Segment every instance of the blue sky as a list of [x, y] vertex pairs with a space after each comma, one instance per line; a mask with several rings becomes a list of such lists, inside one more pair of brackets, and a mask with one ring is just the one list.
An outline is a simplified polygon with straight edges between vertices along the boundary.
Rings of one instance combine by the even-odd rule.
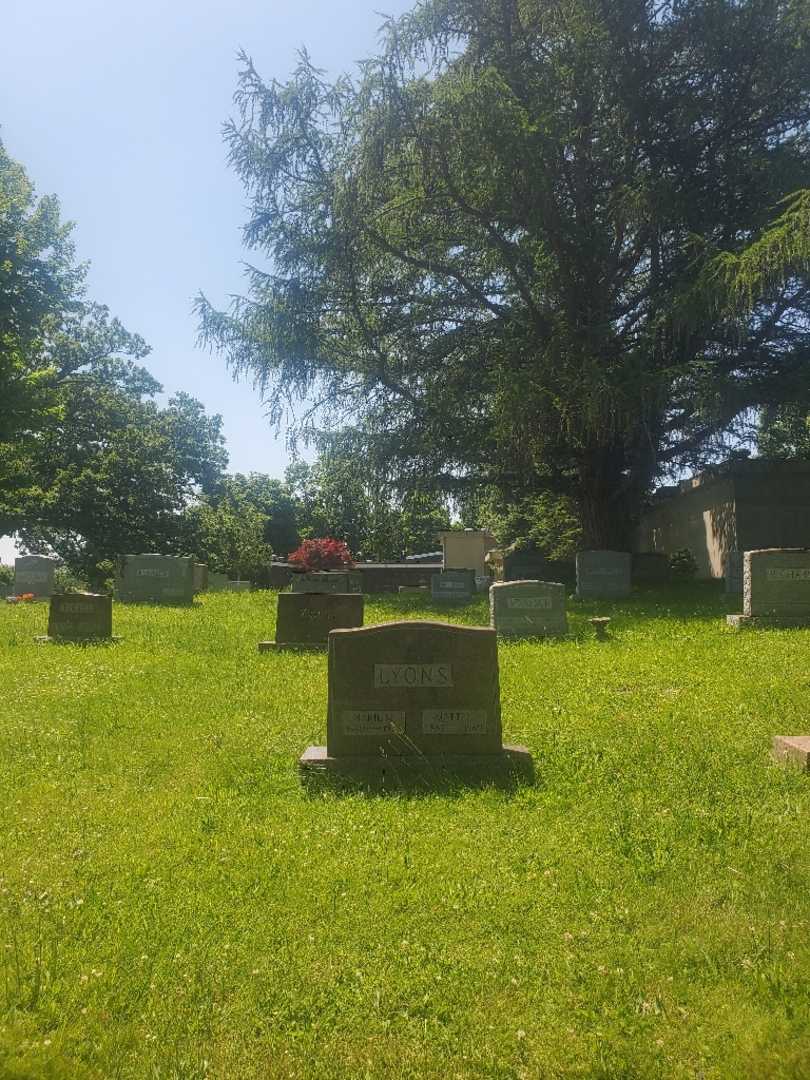
[[3, 32], [0, 36], [0, 135], [10, 154], [25, 166], [40, 192], [58, 194], [65, 218], [75, 221], [78, 256], [91, 262], [90, 295], [110, 308], [128, 328], [143, 335], [154, 350], [145, 363], [170, 393], [183, 388], [223, 417], [232, 471], [261, 471], [280, 476], [288, 459], [282, 434], [277, 440], [264, 418], [258, 398], [250, 385], [233, 383], [221, 360], [195, 348], [196, 324], [189, 306], [198, 289], [219, 305], [242, 287], [240, 228], [246, 218], [242, 188], [227, 166], [220, 125], [231, 114], [239, 48], [246, 49], [265, 78], [286, 79], [294, 65], [298, 48], [306, 46], [316, 64], [332, 74], [349, 69], [375, 47], [382, 11], [395, 16], [413, 6], [412, 0], [241, 0], [231, 3], [195, 0], [3, 0]]

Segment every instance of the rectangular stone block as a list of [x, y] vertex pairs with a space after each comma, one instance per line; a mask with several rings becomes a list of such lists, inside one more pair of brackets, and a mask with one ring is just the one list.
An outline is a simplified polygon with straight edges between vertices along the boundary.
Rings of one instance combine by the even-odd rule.
[[259, 644], [260, 651], [266, 651], [271, 648], [296, 647], [315, 647], [326, 648], [329, 631], [340, 628], [355, 628], [363, 626], [364, 599], [363, 594], [287, 593], [279, 593], [277, 604], [277, 617], [275, 642]]
[[194, 560], [190, 557], [169, 556], [151, 553], [119, 556], [117, 565], [116, 590], [119, 599], [126, 602], [150, 602], [176, 604], [191, 604], [194, 597]]
[[193, 568], [194, 592], [199, 593], [207, 590], [208, 586], [209, 573], [207, 564], [195, 562]]
[[291, 581], [291, 589], [293, 593], [362, 593], [362, 576], [359, 572], [351, 571], [318, 571], [302, 574], [293, 574]]
[[500, 636], [514, 638], [564, 636], [568, 631], [565, 603], [565, 588], [564, 584], [535, 581], [497, 582], [490, 587], [490, 624]]
[[436, 574], [431, 575], [431, 596], [434, 601], [463, 603], [471, 601], [476, 591], [475, 571], [471, 569], [448, 569]]
[[105, 594], [82, 593], [57, 594], [51, 597], [49, 606], [48, 637], [69, 641], [80, 641], [110, 639], [112, 635], [112, 597]]
[[214, 572], [209, 572], [208, 577], [208, 591], [211, 592], [225, 591], [228, 587], [229, 581], [227, 574], [223, 574]]
[[629, 552], [620, 552], [603, 550], [579, 551], [576, 558], [577, 597], [581, 599], [620, 599], [629, 595], [631, 588], [631, 556]]
[[773, 736], [772, 753], [774, 758], [780, 762], [794, 765], [805, 771], [810, 771], [810, 736]]
[[723, 564], [724, 584], [724, 592], [729, 595], [743, 596], [743, 551], [733, 550], [726, 553]]
[[810, 620], [810, 549], [775, 549], [745, 551], [743, 563], [743, 615], [751, 617], [789, 618]]
[[53, 594], [54, 586], [54, 574], [59, 561], [51, 557], [36, 555], [26, 555], [15, 558], [14, 595], [20, 595], [30, 593], [39, 598], [48, 598]]
[[400, 622], [354, 630], [333, 630], [329, 635], [329, 693], [327, 723], [327, 752], [330, 757], [365, 755], [497, 754], [502, 752], [497, 639], [492, 629], [453, 626], [434, 622]]

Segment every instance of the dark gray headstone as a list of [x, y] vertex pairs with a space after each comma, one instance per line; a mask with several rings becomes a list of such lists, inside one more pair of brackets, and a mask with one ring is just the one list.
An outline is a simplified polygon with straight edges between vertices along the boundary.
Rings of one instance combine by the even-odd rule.
[[360, 573], [351, 571], [318, 571], [302, 574], [293, 574], [291, 581], [291, 592], [296, 593], [362, 593], [362, 577]]
[[502, 746], [497, 641], [494, 630], [428, 622], [399, 622], [355, 630], [335, 630], [329, 634], [327, 747], [310, 747], [299, 761], [304, 770], [319, 769], [369, 779], [394, 781], [415, 769], [426, 780], [437, 776], [440, 766], [460, 771], [512, 769], [531, 773], [531, 759], [526, 749]]
[[476, 591], [476, 575], [474, 569], [459, 569], [453, 568], [431, 575], [431, 596], [434, 601], [469, 602], [473, 597]]
[[535, 581], [497, 582], [490, 587], [490, 624], [500, 636], [513, 638], [563, 636], [568, 632], [565, 602], [565, 588], [564, 584]]
[[326, 647], [329, 632], [334, 629], [359, 627], [363, 626], [364, 598], [362, 594], [290, 593], [279, 593], [278, 598], [275, 642], [260, 642], [259, 651], [267, 651], [274, 648], [297, 647]]
[[743, 616], [727, 616], [727, 622], [736, 628], [748, 625], [785, 627], [810, 625], [810, 549], [774, 548], [744, 552], [743, 575]]
[[209, 571], [208, 578], [208, 592], [226, 591], [229, 581], [227, 574], [218, 573]]
[[582, 599], [619, 599], [629, 595], [631, 588], [631, 556], [629, 552], [619, 552], [603, 550], [579, 551], [576, 558], [577, 596]]
[[736, 550], [731, 550], [726, 555], [724, 561], [724, 590], [726, 594], [742, 596], [743, 590], [743, 570], [744, 552]]
[[36, 555], [17, 556], [15, 563], [14, 594], [18, 595], [31, 593], [40, 598], [48, 598], [53, 594], [54, 586], [54, 574], [59, 561], [51, 557]]
[[65, 593], [52, 596], [49, 604], [48, 636], [54, 639], [69, 641], [81, 641], [110, 639], [112, 635], [112, 597], [105, 594], [77, 593]]
[[145, 601], [175, 604], [192, 603], [194, 595], [194, 560], [190, 557], [169, 556], [157, 554], [119, 555], [117, 567], [116, 588], [118, 599], [127, 602]]
[[199, 593], [207, 590], [209, 583], [209, 573], [207, 564], [195, 562], [193, 568], [194, 593]]

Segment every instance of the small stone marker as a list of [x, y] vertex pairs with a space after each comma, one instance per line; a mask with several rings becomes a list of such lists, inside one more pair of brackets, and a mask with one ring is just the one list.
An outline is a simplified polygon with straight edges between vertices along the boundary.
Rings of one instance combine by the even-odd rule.
[[195, 562], [193, 569], [194, 590], [195, 594], [202, 592], [207, 590], [209, 581], [209, 573], [207, 564]]
[[194, 596], [194, 560], [190, 557], [181, 557], [156, 554], [119, 555], [117, 567], [116, 584], [118, 598], [125, 602], [147, 601], [180, 604], [192, 604]]
[[54, 586], [54, 573], [59, 561], [49, 556], [32, 555], [18, 556], [15, 561], [14, 594], [19, 595], [31, 593], [38, 598], [48, 598], [53, 594]]
[[431, 596], [434, 601], [463, 603], [471, 601], [476, 591], [475, 573], [474, 569], [449, 569], [435, 574], [431, 575]]
[[784, 628], [810, 626], [810, 549], [773, 548], [745, 552], [743, 562], [743, 614], [727, 616], [727, 624], [736, 629], [752, 626]]
[[333, 629], [363, 627], [364, 599], [363, 594], [281, 593], [278, 597], [275, 641], [259, 642], [259, 652], [288, 648], [327, 648], [328, 633]]
[[490, 588], [490, 624], [500, 636], [513, 638], [526, 637], [547, 637], [564, 636], [568, 631], [565, 603], [565, 585], [558, 583], [525, 580], [521, 581], [494, 583]]
[[497, 643], [496, 633], [490, 628], [463, 627], [437, 622], [400, 622], [353, 630], [336, 630], [329, 633], [327, 746], [309, 747], [300, 760], [302, 771], [329, 772], [362, 780], [375, 780], [394, 786], [415, 774], [428, 781], [442, 770], [461, 775], [511, 773], [532, 774], [531, 756], [524, 747], [502, 746]]
[[228, 580], [225, 586], [225, 591], [242, 593], [246, 593], [250, 592], [252, 588], [252, 584], [250, 581], [242, 580]]
[[772, 743], [772, 754], [777, 762], [794, 765], [805, 771], [810, 771], [810, 736], [774, 736]]
[[45, 640], [76, 642], [112, 640], [112, 599], [111, 595], [77, 592], [73, 593], [57, 594], [51, 597], [49, 607], [48, 636]]
[[631, 556], [629, 552], [621, 552], [602, 550], [577, 552], [576, 560], [577, 597], [581, 599], [619, 599], [629, 595], [631, 588]]
[[345, 571], [317, 571], [300, 574], [293, 574], [291, 581], [291, 592], [296, 593], [362, 593], [362, 576], [359, 572]]
[[611, 619], [608, 617], [594, 617], [587, 620], [594, 628], [597, 641], [608, 641], [608, 630]]
[[741, 596], [743, 592], [743, 565], [744, 553], [737, 550], [731, 550], [726, 555], [724, 561], [724, 590], [725, 594]]

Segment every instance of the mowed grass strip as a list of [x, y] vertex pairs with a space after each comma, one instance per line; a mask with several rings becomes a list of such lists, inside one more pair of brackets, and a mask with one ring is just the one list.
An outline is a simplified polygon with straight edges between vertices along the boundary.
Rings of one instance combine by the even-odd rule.
[[[116, 606], [117, 646], [36, 646], [47, 619], [47, 605], [0, 607], [0, 1078], [517, 1077], [807, 1077], [810, 1073], [810, 778], [769, 762], [771, 735], [810, 731], [810, 631], [730, 633], [722, 615], [735, 606], [711, 586], [644, 592], [618, 604], [570, 604], [571, 640], [500, 646], [504, 737], [531, 747], [538, 783], [511, 793], [483, 790], [417, 797], [309, 796], [299, 786], [295, 759], [308, 744], [325, 739], [326, 656], [292, 653], [257, 655], [256, 644], [274, 635], [275, 594], [210, 595], [190, 609]], [[365, 622], [427, 617], [486, 624], [486, 600], [449, 610], [414, 597], [368, 598]], [[585, 620], [610, 613], [612, 641], [597, 645]]]

